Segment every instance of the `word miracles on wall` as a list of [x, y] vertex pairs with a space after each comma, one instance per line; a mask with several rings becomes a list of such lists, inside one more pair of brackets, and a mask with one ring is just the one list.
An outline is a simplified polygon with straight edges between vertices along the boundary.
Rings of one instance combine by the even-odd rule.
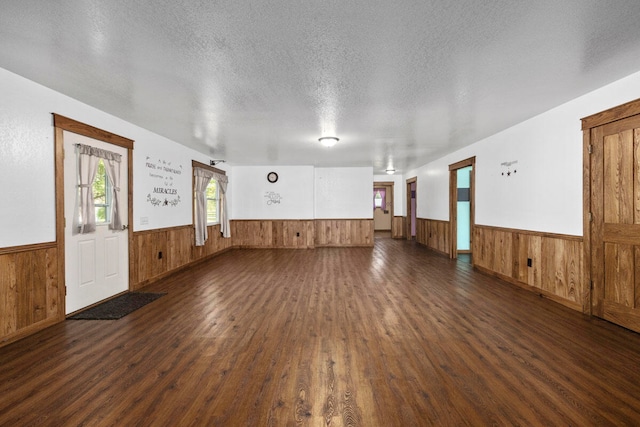
[[183, 173], [183, 165], [172, 165], [172, 162], [160, 159], [155, 160], [151, 157], [147, 155], [145, 163], [152, 188], [147, 197], [147, 201], [154, 206], [176, 206], [180, 203], [181, 199], [178, 193], [178, 189], [174, 187], [175, 182], [174, 177], [176, 178]]

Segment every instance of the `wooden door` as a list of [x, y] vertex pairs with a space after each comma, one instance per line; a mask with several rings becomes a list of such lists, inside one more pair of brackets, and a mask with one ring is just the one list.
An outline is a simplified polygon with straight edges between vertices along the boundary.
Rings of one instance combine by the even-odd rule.
[[591, 202], [591, 276], [593, 284], [592, 299], [592, 310], [595, 315], [633, 330], [640, 332], [640, 115], [617, 121], [592, 128], [590, 136]]

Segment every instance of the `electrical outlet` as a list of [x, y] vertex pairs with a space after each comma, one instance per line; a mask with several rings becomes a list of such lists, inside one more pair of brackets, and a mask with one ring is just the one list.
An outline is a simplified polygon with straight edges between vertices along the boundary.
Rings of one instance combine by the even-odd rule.
[[532, 267], [532, 260], [531, 258], [527, 258], [527, 265], [528, 267]]
[[298, 232], [296, 232], [296, 237], [300, 237], [300, 233]]
[[162, 251], [159, 251], [158, 254], [158, 259], [162, 259], [163, 258], [163, 254]]

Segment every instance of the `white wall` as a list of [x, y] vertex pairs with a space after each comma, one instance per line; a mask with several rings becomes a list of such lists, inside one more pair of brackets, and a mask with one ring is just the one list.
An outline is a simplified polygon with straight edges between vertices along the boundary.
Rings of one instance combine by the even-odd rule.
[[[234, 179], [230, 182], [231, 192], [234, 196], [231, 218], [236, 219], [313, 219], [314, 211], [314, 166], [236, 166], [231, 169]], [[274, 183], [267, 182], [267, 174], [272, 171], [278, 173], [278, 181]]]
[[393, 202], [394, 210], [394, 216], [406, 216], [406, 181], [404, 180], [402, 175], [386, 175], [374, 175], [373, 179], [375, 183], [376, 182], [394, 182], [394, 198]]
[[[0, 179], [3, 191], [0, 207], [0, 247], [7, 247], [55, 241], [54, 133], [51, 112], [53, 112], [134, 140], [133, 172], [134, 194], [132, 230], [139, 231], [192, 224], [191, 161], [195, 160], [207, 164], [210, 160], [207, 156], [5, 70], [0, 69], [0, 87], [3, 98], [0, 104]], [[372, 218], [370, 195], [373, 178], [372, 168], [333, 168], [315, 169], [311, 166], [264, 167], [231, 167], [223, 164], [216, 166], [226, 171], [230, 178], [229, 204], [232, 219]], [[266, 205], [265, 192], [279, 193], [281, 204]], [[272, 170], [278, 172], [280, 180], [275, 184], [266, 182], [266, 173]], [[176, 189], [175, 195], [153, 192], [158, 187]]]
[[[135, 231], [191, 224], [191, 159], [208, 164], [209, 157], [120, 119], [0, 68], [0, 92], [2, 96], [0, 108], [0, 182], [3, 190], [0, 205], [0, 247], [6, 247], [55, 241], [54, 134], [51, 113], [56, 113], [134, 140], [134, 222], [132, 226]], [[155, 161], [159, 160], [182, 166], [186, 173], [166, 175], [174, 177], [173, 184], [182, 200], [174, 206], [152, 206], [147, 200], [147, 195], [159, 181], [149, 175], [149, 169], [144, 166], [148, 157]], [[141, 218], [146, 218], [147, 225], [141, 225]]]
[[56, 110], [45, 106], [54, 102], [50, 93], [45, 93], [33, 84], [25, 84], [25, 80], [0, 69], [0, 91], [2, 98], [0, 105], [0, 185], [2, 189], [0, 205], [0, 248], [35, 243], [55, 241], [54, 144], [51, 112]]
[[[418, 177], [417, 217], [441, 220], [448, 220], [448, 165], [476, 155], [476, 224], [582, 236], [582, 145], [581, 118], [616, 106], [640, 97], [640, 73], [636, 73], [569, 102], [449, 155], [406, 173], [405, 178]], [[500, 163], [518, 161], [511, 168], [518, 172], [509, 176], [501, 175], [508, 170]]]
[[[232, 170], [233, 180], [230, 185], [234, 198], [231, 218], [236, 219], [283, 219], [372, 218], [371, 195], [373, 176], [372, 167], [340, 168], [315, 168], [311, 166], [234, 166]], [[268, 183], [267, 174], [272, 171], [276, 172], [280, 179], [275, 183]], [[280, 203], [269, 202], [269, 200], [279, 200]]]
[[373, 219], [373, 214], [371, 196], [373, 177], [373, 167], [350, 167], [348, 168], [315, 168], [315, 218], [322, 219]]
[[[192, 159], [208, 164], [209, 157], [146, 130], [4, 70], [0, 68], [0, 184], [3, 190], [0, 202], [0, 248], [55, 241], [54, 143], [51, 113], [54, 112], [134, 140], [134, 221], [131, 225], [135, 231], [191, 224], [191, 187], [190, 164]], [[448, 220], [448, 165], [476, 155], [476, 224], [578, 235], [582, 235], [582, 147], [581, 118], [638, 98], [640, 93], [640, 73], [636, 73], [574, 100], [447, 156], [407, 172], [395, 189], [404, 188], [402, 184], [406, 178], [418, 177], [418, 217]], [[257, 200], [264, 201], [263, 189], [249, 201], [241, 189], [255, 184], [246, 182], [257, 173], [266, 187], [265, 171], [240, 170], [237, 187], [231, 170], [229, 200], [233, 218], [294, 218], [372, 218], [370, 191], [374, 179], [372, 168], [319, 168], [313, 170], [313, 180], [308, 166], [282, 168], [282, 204], [292, 196], [292, 210], [266, 210], [266, 206], [250, 204]], [[146, 199], [160, 179], [150, 175], [147, 160], [171, 162], [190, 172], [170, 175], [181, 199], [176, 205], [155, 206]], [[517, 173], [504, 178], [501, 163], [516, 160]], [[404, 214], [404, 191], [395, 191], [396, 215]], [[301, 171], [300, 182], [295, 183], [287, 178], [287, 169]], [[240, 196], [238, 204], [231, 200]]]

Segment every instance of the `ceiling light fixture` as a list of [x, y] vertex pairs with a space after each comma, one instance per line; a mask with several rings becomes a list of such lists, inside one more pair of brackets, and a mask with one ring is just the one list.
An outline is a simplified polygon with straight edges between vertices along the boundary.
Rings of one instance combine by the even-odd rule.
[[319, 142], [323, 144], [326, 147], [331, 147], [335, 145], [339, 140], [339, 138], [331, 136], [327, 136], [319, 138]]
[[390, 175], [391, 175], [395, 173], [395, 169], [386, 169], [386, 173]]

